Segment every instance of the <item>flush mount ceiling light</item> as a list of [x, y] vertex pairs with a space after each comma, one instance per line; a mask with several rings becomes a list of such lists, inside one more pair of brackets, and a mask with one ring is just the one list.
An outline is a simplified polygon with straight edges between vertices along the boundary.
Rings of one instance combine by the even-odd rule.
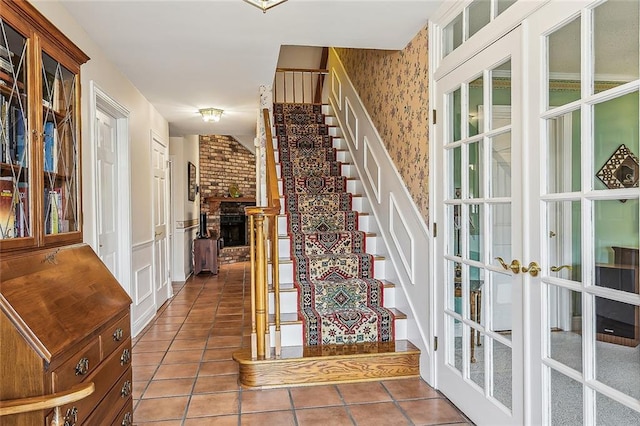
[[269, 9], [279, 4], [283, 3], [288, 0], [243, 0], [246, 2], [260, 9], [265, 13]]
[[212, 121], [217, 122], [219, 121], [223, 112], [223, 110], [215, 108], [202, 108], [204, 109], [199, 109], [199, 113], [201, 114], [203, 120], [206, 122]]

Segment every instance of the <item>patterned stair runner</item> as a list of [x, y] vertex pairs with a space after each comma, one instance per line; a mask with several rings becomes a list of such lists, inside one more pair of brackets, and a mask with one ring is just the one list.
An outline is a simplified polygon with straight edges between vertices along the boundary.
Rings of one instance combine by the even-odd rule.
[[303, 323], [305, 345], [350, 344], [370, 342], [388, 342], [394, 340], [394, 317], [391, 311], [383, 307], [383, 283], [374, 278], [374, 257], [365, 252], [365, 236], [358, 228], [358, 213], [352, 210], [352, 196], [346, 190], [346, 178], [341, 175], [341, 166], [336, 157], [320, 105], [302, 104], [274, 104], [274, 111], [279, 147], [278, 151], [284, 190], [285, 210], [288, 216], [288, 231], [291, 242], [291, 256], [294, 267], [294, 283], [298, 291], [299, 316]]

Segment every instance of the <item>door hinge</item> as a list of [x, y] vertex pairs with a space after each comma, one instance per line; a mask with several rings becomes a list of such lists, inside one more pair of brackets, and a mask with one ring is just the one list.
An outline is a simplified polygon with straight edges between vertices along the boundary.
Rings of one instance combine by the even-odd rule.
[[437, 114], [435, 109], [433, 109], [432, 112], [432, 122], [434, 125], [437, 124]]
[[437, 237], [437, 223], [434, 222], [433, 225], [433, 238]]
[[438, 337], [436, 336], [434, 336], [434, 351], [437, 351], [438, 349]]

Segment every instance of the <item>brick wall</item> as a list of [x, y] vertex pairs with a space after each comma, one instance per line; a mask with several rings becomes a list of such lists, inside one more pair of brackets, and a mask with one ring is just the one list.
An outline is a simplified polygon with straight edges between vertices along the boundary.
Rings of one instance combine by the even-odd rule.
[[231, 136], [223, 135], [200, 135], [199, 147], [201, 212], [207, 212], [207, 227], [220, 235], [220, 221], [218, 213], [211, 214], [209, 204], [205, 202], [207, 197], [223, 197], [228, 195], [229, 186], [233, 184], [237, 185], [241, 194], [246, 197], [255, 197], [255, 155], [244, 147]]

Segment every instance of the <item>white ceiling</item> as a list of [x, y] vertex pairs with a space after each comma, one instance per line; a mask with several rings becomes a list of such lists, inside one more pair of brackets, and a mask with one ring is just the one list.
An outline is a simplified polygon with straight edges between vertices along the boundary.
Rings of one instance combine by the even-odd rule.
[[[169, 122], [171, 136], [194, 134], [225, 134], [234, 136], [243, 142], [253, 140], [258, 106], [258, 86], [272, 83], [281, 45], [349, 47], [385, 49], [403, 49], [427, 21], [444, 0], [288, 0], [265, 13], [241, 0], [140, 0], [136, 1], [116, 0], [62, 0], [63, 5], [116, 65]], [[219, 123], [204, 123], [196, 110], [205, 107], [216, 107], [226, 111]]]

